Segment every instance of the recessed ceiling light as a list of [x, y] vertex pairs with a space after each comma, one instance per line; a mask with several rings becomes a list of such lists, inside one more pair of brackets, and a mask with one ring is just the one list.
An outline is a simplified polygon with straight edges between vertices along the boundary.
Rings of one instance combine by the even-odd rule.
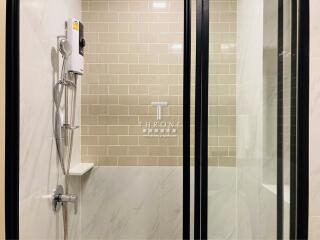
[[176, 44], [172, 44], [171, 47], [171, 48], [175, 50], [179, 50], [182, 49], [182, 44], [178, 43], [174, 43]]
[[152, 6], [154, 9], [166, 9], [167, 7], [167, 2], [165, 1], [153, 1]]

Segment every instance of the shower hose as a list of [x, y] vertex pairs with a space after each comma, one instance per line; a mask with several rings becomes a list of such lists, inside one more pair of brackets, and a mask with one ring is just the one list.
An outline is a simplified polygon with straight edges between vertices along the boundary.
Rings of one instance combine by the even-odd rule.
[[[65, 194], [69, 194], [69, 173], [72, 153], [74, 133], [75, 127], [74, 128], [75, 120], [76, 103], [77, 83], [77, 75], [69, 72], [66, 69], [67, 61], [69, 56], [63, 56], [63, 60], [60, 79], [54, 86], [54, 103], [55, 107], [54, 126], [54, 133], [57, 150], [58, 157], [62, 170], [62, 172], [65, 177], [64, 179], [65, 183]], [[67, 204], [62, 204], [63, 223], [64, 235], [64, 240], [68, 240], [68, 211]]]

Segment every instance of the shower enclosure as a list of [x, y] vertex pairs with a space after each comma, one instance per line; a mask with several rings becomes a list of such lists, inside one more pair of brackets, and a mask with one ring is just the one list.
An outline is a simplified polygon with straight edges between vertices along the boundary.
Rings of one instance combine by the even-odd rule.
[[[307, 230], [308, 184], [306, 180], [308, 152], [308, 96], [307, 63], [302, 61], [308, 40], [307, 2], [295, 0], [60, 0], [13, 0], [7, 2], [7, 98], [8, 108], [7, 129], [11, 129], [6, 140], [6, 230], [8, 239], [269, 239], [305, 239]], [[84, 71], [83, 75], [70, 73], [68, 57], [71, 53], [65, 22], [75, 18], [79, 25], [70, 25], [77, 32], [83, 25], [84, 37], [79, 43], [83, 47]], [[58, 202], [62, 209], [56, 207]]]

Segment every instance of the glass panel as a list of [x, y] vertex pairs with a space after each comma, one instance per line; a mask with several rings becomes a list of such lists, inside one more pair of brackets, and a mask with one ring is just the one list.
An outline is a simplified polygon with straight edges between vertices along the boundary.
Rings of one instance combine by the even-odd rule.
[[[21, 0], [21, 81], [20, 210], [20, 239], [76, 239], [182, 239], [182, 128], [183, 42], [184, 0], [83, 0], [65, 1], [45, 0]], [[74, 60], [70, 54], [76, 54], [76, 67], [81, 66], [82, 58], [78, 47], [84, 45], [83, 41], [71, 40], [71, 30], [76, 38], [83, 27], [86, 44], [84, 51], [84, 74], [75, 81], [75, 74], [69, 74]], [[60, 184], [68, 197], [63, 198], [57, 193], [56, 201], [69, 200], [62, 208], [54, 210], [51, 202], [52, 190], [57, 188]], [[65, 36], [65, 22], [71, 17], [76, 18], [68, 23], [68, 35]], [[94, 163], [93, 169], [89, 170], [88, 163]], [[66, 168], [63, 173], [61, 161]], [[73, 120], [72, 111], [76, 114]]]
[[208, 191], [208, 238], [213, 239], [235, 239], [237, 236], [236, 226], [237, 222], [236, 167], [236, 133], [237, 135], [236, 115], [237, 111], [236, 106], [237, 68], [237, 31], [239, 24], [237, 16], [238, 14], [238, 1], [220, 1], [214, 0], [209, 2], [209, 85], [208, 126]]
[[[277, 239], [277, 171], [283, 171], [283, 218], [284, 238], [289, 240], [289, 225], [290, 147], [291, 91], [291, 1], [284, 1], [283, 12], [283, 36], [278, 36], [278, 0], [266, 1], [238, 0], [219, 1], [214, 0], [210, 2], [209, 63], [209, 140], [208, 147], [209, 151], [208, 200], [208, 238], [217, 239]], [[278, 123], [278, 76], [283, 79], [282, 106], [283, 111], [282, 122]], [[283, 70], [278, 68], [278, 45], [279, 37], [283, 37]], [[283, 169], [277, 169], [277, 145], [283, 148]], [[282, 143], [277, 143], [278, 134], [283, 135]], [[279, 123], [283, 128], [283, 132], [278, 132]]]
[[[89, 132], [82, 134], [83, 161], [95, 161], [102, 176], [114, 175], [111, 179], [95, 179], [90, 175], [85, 186], [97, 188], [96, 181], [101, 182], [98, 186], [105, 190], [110, 183], [120, 190], [113, 202], [106, 204], [94, 204], [103, 214], [103, 219], [110, 222], [116, 205], [121, 209], [121, 214], [129, 221], [126, 230], [117, 229], [101, 234], [101, 224], [96, 224], [93, 230], [83, 232], [83, 238], [119, 239], [124, 238], [135, 239], [152, 238], [181, 238], [182, 232], [182, 123], [183, 43], [183, 0], [176, 0], [107, 1], [108, 10], [99, 14], [103, 28], [96, 34], [95, 25], [96, 19], [91, 20], [95, 11], [91, 10], [89, 1], [89, 10], [82, 11], [88, 31], [86, 33], [89, 38], [87, 60], [88, 74], [83, 82], [82, 124]], [[82, 216], [84, 225], [90, 225], [94, 211], [88, 207], [90, 196], [85, 196]], [[94, 95], [98, 102], [87, 102], [86, 99]], [[90, 142], [92, 137], [96, 137], [94, 143]], [[105, 192], [105, 199], [111, 192]], [[122, 221], [120, 216], [117, 221]]]
[[283, 3], [284, 4], [283, 11], [283, 23], [284, 27], [283, 36], [283, 51], [284, 49], [283, 56], [283, 167], [284, 187], [283, 185], [284, 193], [283, 203], [284, 209], [283, 229], [284, 235], [284, 239], [290, 239], [290, 178], [291, 180], [290, 173], [291, 157], [291, 126], [291, 120], [296, 118], [294, 111], [292, 113], [292, 108], [291, 104], [292, 98], [296, 99], [292, 90], [291, 80], [292, 78], [291, 73], [292, 69], [291, 62], [292, 56], [291, 52], [292, 42], [291, 44], [292, 36], [292, 31], [291, 0], [284, 0]]

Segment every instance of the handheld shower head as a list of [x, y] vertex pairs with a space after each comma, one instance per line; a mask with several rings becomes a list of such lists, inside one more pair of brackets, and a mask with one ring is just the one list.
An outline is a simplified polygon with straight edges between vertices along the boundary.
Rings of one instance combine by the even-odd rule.
[[71, 46], [67, 39], [61, 39], [59, 43], [59, 50], [60, 52], [63, 56], [64, 57], [66, 58], [70, 56], [71, 54]]

